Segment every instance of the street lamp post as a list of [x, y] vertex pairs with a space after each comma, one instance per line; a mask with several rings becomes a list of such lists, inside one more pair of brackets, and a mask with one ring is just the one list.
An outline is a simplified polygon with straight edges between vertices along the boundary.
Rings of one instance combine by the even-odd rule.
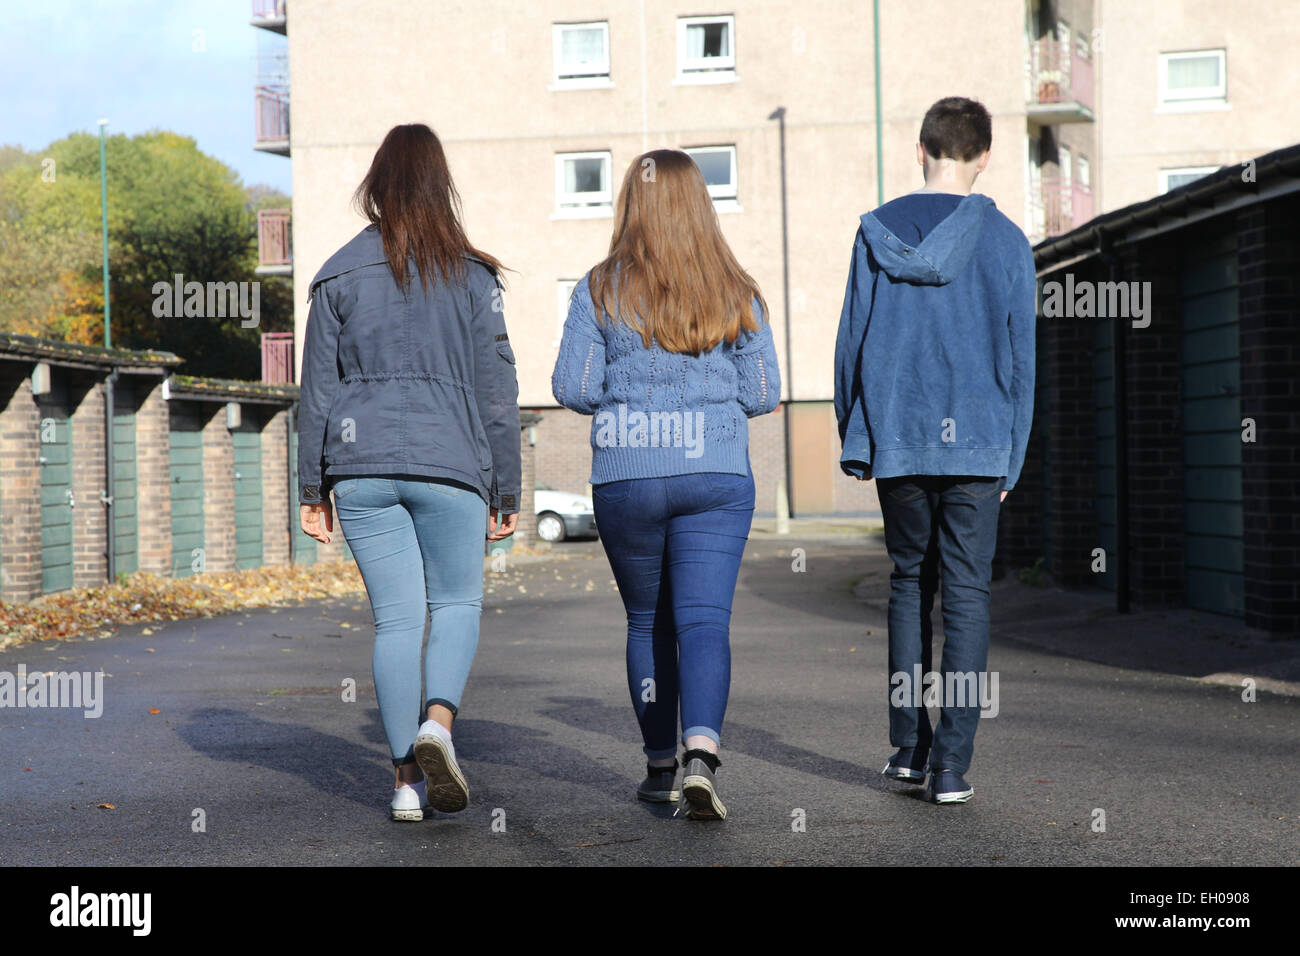
[[[111, 584], [116, 579], [115, 490], [115, 432], [115, 383], [119, 372], [114, 367], [104, 382], [105, 430], [105, 486], [101, 499], [106, 509], [105, 522], [106, 563], [107, 581]], [[108, 123], [108, 119], [99, 119], [100, 147], [102, 263], [104, 308], [104, 348], [112, 348], [107, 201], [107, 181], [105, 129]]]
[[[782, 376], [789, 397], [786, 403], [783, 423], [785, 466], [785, 489], [788, 513], [793, 514], [792, 499], [792, 447], [791, 442], [793, 390], [788, 232], [788, 217], [785, 133], [786, 108], [781, 105], [769, 115], [768, 120], [777, 120], [779, 124], [779, 148], [780, 166], [783, 278], [783, 301], [785, 333], [785, 362]], [[778, 530], [780, 533], [781, 516], [778, 508]]]

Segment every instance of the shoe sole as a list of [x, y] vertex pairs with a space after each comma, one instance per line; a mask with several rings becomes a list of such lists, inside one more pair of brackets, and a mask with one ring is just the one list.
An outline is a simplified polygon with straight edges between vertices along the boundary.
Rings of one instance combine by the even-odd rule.
[[645, 791], [638, 789], [636, 793], [638, 799], [646, 802], [659, 803], [671, 803], [680, 800], [681, 796], [681, 790], [661, 791]]
[[393, 809], [391, 812], [391, 819], [395, 822], [419, 822], [424, 820], [424, 813], [423, 809], [410, 810], [408, 809], [401, 810]]
[[469, 791], [468, 785], [442, 739], [436, 736], [417, 737], [414, 746], [414, 755], [419, 766], [426, 778], [426, 798], [429, 805], [438, 811], [452, 813], [461, 811], [468, 805]]
[[937, 804], [943, 804], [964, 803], [970, 800], [973, 795], [973, 788], [965, 791], [957, 791], [938, 794], [931, 792], [930, 799]]
[[928, 770], [917, 771], [907, 768], [901, 768], [888, 765], [880, 772], [887, 778], [901, 782], [908, 782], [923, 783], [927, 774]]
[[689, 805], [688, 818], [699, 820], [725, 820], [728, 810], [719, 798], [711, 781], [706, 777], [699, 775], [689, 775], [683, 779], [682, 793]]

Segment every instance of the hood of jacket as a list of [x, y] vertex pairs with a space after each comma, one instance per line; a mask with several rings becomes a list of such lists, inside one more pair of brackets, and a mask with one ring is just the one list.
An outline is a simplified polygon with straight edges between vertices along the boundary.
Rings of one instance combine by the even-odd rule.
[[912, 246], [897, 237], [872, 213], [861, 215], [861, 230], [872, 255], [883, 270], [894, 279], [922, 285], [944, 285], [956, 278], [970, 261], [980, 239], [986, 210], [995, 206], [993, 200], [981, 194], [970, 194], [962, 199], [951, 213], [930, 231], [918, 246]]

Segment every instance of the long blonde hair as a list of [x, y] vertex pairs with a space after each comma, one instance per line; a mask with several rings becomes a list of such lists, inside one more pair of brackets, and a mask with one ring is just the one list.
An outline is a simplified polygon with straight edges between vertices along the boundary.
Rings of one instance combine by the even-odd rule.
[[757, 298], [766, 316], [766, 304], [755, 281], [739, 264], [723, 236], [701, 170], [685, 152], [660, 148], [639, 156], [630, 166], [621, 185], [609, 255], [590, 271], [590, 292], [603, 322], [608, 316], [638, 331], [647, 349], [655, 342], [666, 351], [698, 355], [715, 347], [724, 339], [733, 342], [742, 328], [755, 332], [761, 323], [754, 313], [751, 300]]

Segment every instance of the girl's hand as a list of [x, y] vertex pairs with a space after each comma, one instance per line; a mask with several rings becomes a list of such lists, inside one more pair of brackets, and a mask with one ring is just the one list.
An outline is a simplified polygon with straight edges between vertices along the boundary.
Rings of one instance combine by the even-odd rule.
[[1000, 502], [1004, 502], [1009, 492], [1005, 490], [1000, 493]]
[[330, 537], [328, 532], [332, 532], [332, 508], [328, 500], [316, 504], [300, 504], [300, 524], [302, 531], [310, 537], [324, 544], [330, 543]]
[[514, 513], [500, 516], [496, 509], [489, 508], [489, 514], [488, 541], [496, 541], [501, 540], [510, 535], [516, 530], [518, 514]]

